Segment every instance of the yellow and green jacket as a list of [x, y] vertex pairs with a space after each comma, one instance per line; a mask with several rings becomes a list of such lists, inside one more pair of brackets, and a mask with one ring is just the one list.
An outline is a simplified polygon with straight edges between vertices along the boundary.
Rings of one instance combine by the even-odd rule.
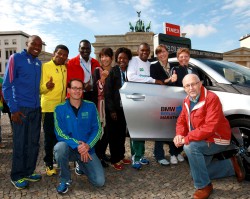
[[[66, 85], [67, 73], [67, 69], [65, 65], [55, 65], [54, 61], [52, 60], [48, 62], [43, 64], [42, 68], [42, 72], [40, 85], [41, 101], [42, 112], [54, 112], [55, 106], [65, 101], [66, 93]], [[53, 78], [53, 82], [55, 85], [53, 89], [52, 90], [48, 90], [46, 86], [46, 83], [50, 80], [51, 76]]]

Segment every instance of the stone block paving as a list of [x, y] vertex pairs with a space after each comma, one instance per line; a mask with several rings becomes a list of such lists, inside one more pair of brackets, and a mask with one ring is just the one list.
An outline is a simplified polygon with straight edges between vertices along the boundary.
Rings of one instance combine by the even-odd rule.
[[[193, 192], [195, 191], [187, 162], [182, 162], [177, 165], [163, 166], [159, 165], [154, 159], [152, 151], [153, 151], [153, 141], [146, 141], [146, 157], [148, 157], [151, 165], [143, 166], [142, 170], [138, 171], [130, 167], [132, 165], [125, 165], [125, 169], [122, 171], [117, 171], [110, 166], [105, 169], [106, 181], [105, 186], [101, 188], [93, 187], [87, 180], [86, 176], [77, 176], [74, 172], [73, 164], [70, 164], [72, 171], [72, 178], [73, 182], [67, 193], [63, 195], [57, 194], [56, 187], [59, 183], [58, 176], [54, 176], [50, 177], [46, 176], [43, 160], [44, 153], [43, 146], [43, 132], [41, 132], [40, 151], [38, 159], [36, 172], [40, 173], [43, 177], [41, 181], [39, 182], [30, 183], [29, 188], [22, 190], [16, 190], [10, 181], [10, 176], [12, 152], [12, 143], [11, 130], [7, 115], [2, 115], [2, 132], [3, 142], [7, 145], [5, 149], [0, 149], [0, 199], [15, 199], [24, 198], [31, 199], [35, 198], [48, 199], [59, 199], [63, 198], [82, 199], [88, 198], [97, 199], [155, 199], [179, 199], [192, 198]], [[242, 183], [238, 183], [235, 177], [228, 177], [228, 178], [213, 180], [214, 189], [213, 194], [209, 197], [212, 199], [219, 199], [238, 198], [245, 199], [250, 198], [250, 182], [246, 181]], [[129, 137], [126, 142], [126, 156], [130, 158]], [[168, 160], [169, 158], [168, 147], [166, 144], [165, 149]]]

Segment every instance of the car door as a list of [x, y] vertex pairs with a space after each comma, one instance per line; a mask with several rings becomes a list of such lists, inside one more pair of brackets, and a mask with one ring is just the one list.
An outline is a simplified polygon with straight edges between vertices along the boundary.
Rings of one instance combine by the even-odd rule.
[[183, 88], [161, 85], [142, 83], [126, 82], [120, 90], [120, 94], [129, 132], [132, 139], [143, 140], [151, 139], [154, 140], [172, 140], [175, 134], [175, 130], [176, 122], [178, 116], [181, 111], [182, 103], [186, 95]]

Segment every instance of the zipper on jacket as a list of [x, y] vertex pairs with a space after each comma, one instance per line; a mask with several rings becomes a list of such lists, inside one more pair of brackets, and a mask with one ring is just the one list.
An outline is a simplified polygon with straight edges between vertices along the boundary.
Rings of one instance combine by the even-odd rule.
[[[64, 82], [64, 76], [62, 66], [59, 68], [61, 68], [62, 78], [62, 82], [63, 88], [61, 94], [61, 104], [63, 101], [63, 93], [65, 88], [63, 87], [65, 87]], [[65, 95], [64, 97], [66, 97]]]

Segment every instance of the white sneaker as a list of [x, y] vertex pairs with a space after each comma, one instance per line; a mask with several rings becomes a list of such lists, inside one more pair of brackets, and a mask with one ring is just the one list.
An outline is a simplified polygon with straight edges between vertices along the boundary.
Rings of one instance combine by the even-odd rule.
[[162, 165], [165, 166], [166, 166], [170, 164], [168, 160], [164, 159], [160, 159], [162, 160], [158, 160], [157, 162]]
[[177, 164], [178, 162], [178, 161], [175, 155], [174, 155], [170, 157], [170, 163], [173, 164]]
[[180, 154], [178, 154], [177, 158], [179, 162], [183, 162], [184, 161], [184, 157]]

